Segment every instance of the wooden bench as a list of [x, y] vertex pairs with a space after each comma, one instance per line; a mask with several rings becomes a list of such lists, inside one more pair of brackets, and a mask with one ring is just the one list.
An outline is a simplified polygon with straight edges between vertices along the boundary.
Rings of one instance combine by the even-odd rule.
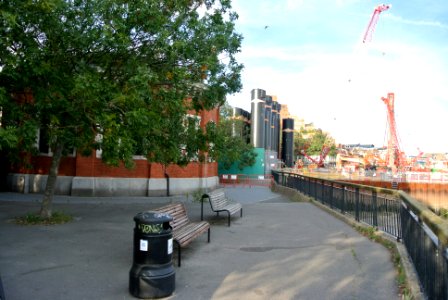
[[173, 219], [170, 223], [171, 228], [172, 226], [173, 239], [177, 246], [178, 250], [178, 266], [181, 267], [181, 248], [187, 245], [197, 237], [202, 234], [208, 231], [208, 242], [210, 242], [210, 225], [207, 221], [194, 222], [190, 222], [187, 213], [184, 203], [173, 203], [154, 210], [160, 212], [167, 213], [171, 215]]
[[217, 213], [218, 217], [220, 212], [228, 212], [228, 226], [230, 226], [231, 215], [235, 214], [236, 212], [240, 211], [240, 217], [244, 216], [243, 215], [242, 205], [240, 203], [233, 201], [226, 197], [225, 193], [223, 188], [220, 188], [208, 193], [203, 194], [201, 201], [201, 220], [203, 220], [203, 205], [204, 199], [208, 199], [211, 206], [212, 211]]

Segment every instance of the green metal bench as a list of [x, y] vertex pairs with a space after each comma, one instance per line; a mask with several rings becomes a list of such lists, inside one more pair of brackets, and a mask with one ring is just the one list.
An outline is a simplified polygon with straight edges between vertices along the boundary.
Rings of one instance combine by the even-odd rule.
[[220, 212], [227, 212], [228, 216], [228, 226], [230, 226], [231, 216], [239, 211], [242, 218], [243, 212], [242, 205], [235, 201], [231, 200], [226, 196], [223, 188], [220, 188], [202, 195], [201, 202], [201, 220], [203, 220], [203, 203], [205, 199], [208, 199], [211, 206], [212, 211], [217, 213], [218, 217]]

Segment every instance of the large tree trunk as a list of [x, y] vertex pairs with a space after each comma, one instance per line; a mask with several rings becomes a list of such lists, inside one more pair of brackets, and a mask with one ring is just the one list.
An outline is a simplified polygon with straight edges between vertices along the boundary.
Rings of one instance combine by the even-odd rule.
[[40, 215], [45, 218], [50, 218], [52, 215], [52, 204], [54, 193], [60, 162], [62, 157], [63, 145], [58, 143], [54, 152], [47, 180], [47, 182], [41, 206]]

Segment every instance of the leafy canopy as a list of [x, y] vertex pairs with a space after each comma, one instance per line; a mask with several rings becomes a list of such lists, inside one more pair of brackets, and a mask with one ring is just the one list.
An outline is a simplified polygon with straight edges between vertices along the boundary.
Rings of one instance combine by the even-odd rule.
[[303, 130], [303, 129], [299, 132], [295, 132], [294, 145], [294, 150], [295, 156], [303, 156], [303, 150], [308, 155], [320, 155], [324, 146], [330, 147], [329, 156], [336, 156], [336, 147], [334, 139], [327, 133], [323, 132], [321, 129]]
[[[63, 148], [63, 155], [75, 148], [82, 153], [89, 155], [92, 149], [101, 149], [103, 160], [116, 166], [122, 160], [132, 166], [132, 154], [144, 154], [152, 161], [164, 163], [186, 163], [201, 148], [207, 147], [196, 126], [185, 126], [187, 112], [211, 109], [224, 103], [226, 94], [237, 92], [241, 88], [240, 73], [242, 66], [235, 59], [235, 54], [240, 51], [242, 37], [235, 32], [234, 25], [237, 15], [231, 9], [231, 0], [135, 0], [131, 1], [113, 0], [10, 0], [0, 2], [0, 103], [3, 113], [0, 134], [1, 148], [19, 147], [25, 151], [35, 147], [35, 133], [38, 127], [47, 133], [51, 149]], [[178, 150], [188, 144], [188, 152]]]
[[210, 140], [214, 141], [213, 147], [210, 150], [210, 155], [217, 158], [224, 169], [230, 169], [233, 164], [237, 162], [237, 167], [241, 170], [248, 166], [254, 165], [257, 155], [254, 150], [253, 146], [249, 142], [249, 132], [246, 128], [246, 125], [242, 119], [236, 118], [232, 115], [232, 108], [226, 104], [220, 111], [220, 121], [218, 125], [214, 124], [209, 124], [207, 131]]

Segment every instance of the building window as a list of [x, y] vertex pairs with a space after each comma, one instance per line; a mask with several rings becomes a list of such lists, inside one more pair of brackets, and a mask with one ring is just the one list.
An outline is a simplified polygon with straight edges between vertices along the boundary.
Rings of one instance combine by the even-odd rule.
[[39, 152], [40, 155], [44, 155], [51, 156], [52, 154], [51, 150], [49, 146], [49, 136], [47, 131], [41, 128], [38, 129], [37, 140], [37, 145]]
[[[98, 133], [95, 137], [95, 143], [100, 144], [101, 144], [103, 137], [104, 136], [100, 133]], [[96, 158], [101, 159], [102, 157], [102, 149], [100, 148], [95, 151], [96, 155]]]
[[[38, 148], [39, 155], [42, 156], [53, 156], [53, 153], [50, 147], [49, 142], [49, 136], [48, 131], [45, 130], [41, 128], [40, 127], [37, 131], [37, 139], [36, 148]], [[66, 156], [72, 157], [76, 156], [76, 150], [75, 148], [71, 148], [70, 150], [69, 148], [68, 155]]]

